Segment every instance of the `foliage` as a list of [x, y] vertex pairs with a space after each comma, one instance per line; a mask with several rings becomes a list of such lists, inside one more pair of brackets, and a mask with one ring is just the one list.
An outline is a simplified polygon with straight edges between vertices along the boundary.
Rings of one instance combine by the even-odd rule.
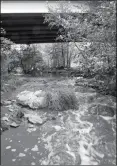
[[[114, 46], [115, 45], [116, 27], [116, 11], [115, 9], [116, 5], [115, 1], [111, 2], [103, 2], [103, 1], [99, 3], [100, 5], [95, 4], [94, 6], [97, 5], [95, 11], [98, 13], [94, 13], [94, 11], [87, 13], [74, 13], [62, 3], [61, 2], [57, 9], [49, 8], [50, 13], [49, 14], [45, 14], [45, 22], [48, 22], [50, 27], [55, 26], [59, 27], [60, 34], [61, 34], [57, 39], [65, 41], [73, 41], [78, 50], [82, 54], [82, 58], [86, 61], [89, 57], [85, 56], [84, 52], [87, 48], [84, 51], [80, 49], [75, 42], [76, 41], [89, 42], [93, 43], [90, 45], [98, 45], [97, 51], [97, 55], [101, 56], [102, 50], [100, 51], [99, 45], [102, 45], [100, 44], [96, 44], [96, 42], [104, 43], [102, 44], [103, 46], [101, 47], [107, 47], [106, 49], [107, 49], [109, 45], [109, 48]], [[108, 42], [109, 44], [108, 44], [104, 44]]]
[[[49, 8], [50, 13], [49, 14], [45, 14], [45, 22], [48, 22], [50, 26], [50, 27], [55, 26], [59, 27], [59, 30], [61, 34], [59, 37], [59, 39], [61, 39], [65, 41], [100, 41], [102, 42], [115, 40], [116, 26], [116, 12], [115, 7], [116, 9], [116, 5], [115, 1], [111, 2], [102, 2], [100, 6], [96, 7], [98, 8], [97, 13], [91, 13], [93, 12], [87, 13], [72, 13], [72, 9], [71, 12], [69, 8], [68, 8], [62, 3], [55, 9]], [[59, 11], [58, 9], [59, 7]]]
[[21, 58], [20, 56], [21, 60], [21, 63], [24, 73], [29, 74], [36, 72], [38, 72], [38, 70], [43, 70], [43, 69], [45, 66], [45, 64], [42, 58], [42, 54], [41, 53], [35, 45], [29, 45], [31, 46], [23, 47], [21, 49]]
[[48, 57], [50, 62], [50, 66], [56, 68], [63, 67], [63, 68], [67, 67], [65, 68], [70, 68], [71, 64], [71, 62], [76, 53], [74, 48], [71, 43], [55, 43], [51, 44], [51, 46], [45, 48]]
[[60, 88], [58, 89], [56, 88], [48, 92], [47, 96], [48, 108], [54, 111], [62, 111], [70, 109], [77, 109], [78, 107], [78, 102], [76, 97], [74, 93], [71, 89], [67, 88]]
[[[116, 2], [114, 1], [100, 1], [99, 3], [89, 1], [91, 2], [85, 2], [89, 5], [90, 9], [90, 12], [84, 13], [73, 13], [68, 6], [64, 5], [64, 2], [60, 3], [56, 9], [54, 9], [50, 7], [48, 8], [50, 12], [49, 14], [45, 14], [45, 22], [48, 22], [50, 27], [57, 26], [59, 29], [59, 34], [60, 34], [57, 39], [58, 40], [67, 41], [65, 42], [71, 41], [73, 42], [75, 47], [77, 48], [77, 52], [74, 57], [74, 61], [79, 64], [80, 68], [83, 72], [85, 77], [93, 77], [97, 74], [99, 76], [97, 81], [101, 82], [100, 81], [99, 77], [101, 78], [103, 75], [103, 85], [100, 85], [104, 91], [108, 91], [115, 92], [116, 88], [116, 83], [115, 79], [116, 71], [116, 50], [115, 52], [116, 46]], [[79, 44], [75, 43], [77, 42], [75, 41], [82, 42], [83, 49], [80, 48]], [[83, 46], [85, 41], [86, 42], [90, 44], [86, 46]]]
[[1, 37], [1, 72], [2, 76], [5, 74], [7, 74], [8, 65], [9, 61], [9, 56], [11, 52], [11, 46], [13, 43], [9, 40], [3, 37]]
[[83, 60], [81, 55], [81, 58], [78, 60], [81, 62], [81, 66], [85, 69], [87, 68], [91, 70], [89, 71], [95, 72], [95, 73], [99, 71], [104, 74], [104, 73], [108, 72], [112, 70], [115, 70], [116, 66], [116, 50], [115, 52], [116, 47], [113, 46], [109, 43], [93, 42], [91, 42], [89, 46], [88, 44], [88, 46], [84, 48], [86, 49], [80, 51], [79, 54], [80, 55], [84, 54], [83, 55]]

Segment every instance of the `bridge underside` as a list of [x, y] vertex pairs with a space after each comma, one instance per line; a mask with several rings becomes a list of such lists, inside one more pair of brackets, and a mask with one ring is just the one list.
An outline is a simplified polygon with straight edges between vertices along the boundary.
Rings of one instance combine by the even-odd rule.
[[[56, 36], [57, 38], [58, 34], [58, 28], [56, 27], [52, 27], [54, 28], [50, 29], [47, 23], [44, 23], [44, 15], [41, 13], [11, 13], [2, 13], [1, 16], [1, 21], [2, 21], [1, 25], [4, 30], [5, 28], [6, 34], [2, 35], [15, 43], [18, 44], [24, 44], [41, 43], [51, 43], [56, 42]], [[61, 42], [62, 41], [57, 41], [57, 42]]]

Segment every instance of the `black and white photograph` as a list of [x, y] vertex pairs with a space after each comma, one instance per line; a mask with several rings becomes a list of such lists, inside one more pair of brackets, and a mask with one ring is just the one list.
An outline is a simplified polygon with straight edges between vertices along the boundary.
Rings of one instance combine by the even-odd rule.
[[7, 166], [14, 165], [23, 166], [38, 165], [93, 165], [116, 165], [116, 74], [116, 0], [85, 0], [79, 1], [60, 0], [56, 1], [22, 0], [2, 0], [1, 3], [1, 83], [1, 124], [0, 128], [1, 134], [1, 166]]

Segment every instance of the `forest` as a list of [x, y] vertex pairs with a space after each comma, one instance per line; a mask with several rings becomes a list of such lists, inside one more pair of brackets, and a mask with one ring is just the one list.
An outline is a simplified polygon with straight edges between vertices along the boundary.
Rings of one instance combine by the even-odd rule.
[[[58, 5], [55, 7], [48, 5], [48, 13], [44, 13], [44, 23], [48, 23], [49, 28], [58, 27], [59, 31], [55, 43], [16, 44], [4, 37], [1, 37], [1, 117], [2, 121], [1, 126], [2, 139], [4, 143], [2, 148], [4, 149], [6, 137], [18, 140], [23, 138], [26, 151], [19, 153], [19, 157], [23, 157], [21, 164], [17, 157], [11, 160], [9, 159], [6, 161], [3, 154], [3, 163], [11, 162], [16, 162], [21, 165], [28, 164], [34, 165], [38, 164], [43, 165], [92, 165], [109, 164], [116, 165], [116, 141], [116, 69], [116, 1], [84, 1], [84, 12], [79, 12], [79, 5], [72, 4], [72, 2], [60, 1]], [[35, 153], [38, 153], [39, 156], [32, 163], [32, 159], [26, 156], [27, 151], [26, 149], [30, 149]], [[35, 133], [35, 138], [38, 137], [38, 142], [33, 148], [30, 146], [34, 145], [32, 138], [33, 133]], [[26, 136], [24, 137], [16, 135], [12, 128], [17, 128], [16, 132]], [[1, 27], [1, 34], [5, 34], [5, 30]], [[25, 139], [25, 138], [29, 138], [29, 145]], [[74, 13], [72, 7], [77, 11]], [[25, 134], [23, 133], [25, 128], [26, 128]], [[17, 150], [17, 145], [14, 146]], [[41, 152], [38, 150], [42, 148]]]
[[[62, 43], [45, 44], [45, 48], [43, 46], [44, 44], [20, 45], [18, 50], [13, 42], [8, 40], [2, 37], [1, 40], [1, 73], [3, 76], [12, 71], [16, 69], [16, 67], [20, 66], [25, 74], [39, 75], [41, 71], [41, 73], [46, 73], [51, 70], [55, 71], [60, 68], [69, 71], [69, 76], [76, 76], [80, 75], [91, 78], [96, 76], [97, 83], [100, 84], [100, 80], [103, 81], [103, 85], [99, 85], [105, 92], [111, 94], [115, 96], [116, 88], [115, 89], [116, 77], [116, 9], [115, 11], [116, 6], [114, 1], [110, 2], [104, 2], [97, 6], [94, 11], [92, 5], [90, 5], [91, 11], [90, 13], [72, 13], [68, 5], [63, 3], [60, 4], [57, 9], [52, 10], [50, 6], [49, 8], [51, 14], [45, 14], [45, 22], [48, 22], [50, 27], [56, 26], [60, 27], [59, 31], [63, 34], [58, 37], [62, 39]], [[1, 29], [1, 33], [5, 33], [3, 29]]]

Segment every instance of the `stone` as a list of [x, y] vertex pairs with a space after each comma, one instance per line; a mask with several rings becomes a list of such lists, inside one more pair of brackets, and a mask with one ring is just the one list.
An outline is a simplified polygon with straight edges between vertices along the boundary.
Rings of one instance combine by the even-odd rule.
[[22, 111], [18, 111], [16, 117], [22, 119], [20, 118], [24, 117], [24, 113]]
[[50, 160], [49, 165], [74, 165], [74, 159], [69, 153], [62, 151], [57, 153], [51, 157], [51, 162]]
[[9, 111], [11, 112], [15, 111], [11, 108], [9, 108]]
[[37, 145], [35, 145], [34, 148], [30, 149], [33, 151], [38, 151], [39, 150]]
[[6, 149], [10, 149], [11, 147], [12, 146], [7, 146]]
[[27, 156], [23, 153], [21, 153], [20, 152], [19, 157], [22, 157]]
[[12, 103], [15, 103], [16, 101], [17, 100], [12, 100]]
[[28, 121], [33, 124], [42, 124], [43, 122], [43, 121], [40, 117], [36, 115], [31, 115], [33, 116], [28, 117]]
[[52, 120], [56, 120], [56, 117], [52, 117]]
[[58, 113], [58, 116], [61, 117], [63, 115], [60, 113]]
[[8, 100], [4, 101], [2, 101], [2, 105], [7, 106], [12, 104], [12, 101]]
[[37, 91], [33, 93], [38, 97], [38, 96], [42, 96], [43, 91], [41, 90]]
[[31, 164], [32, 165], [36, 165], [33, 161]]
[[36, 128], [28, 128], [27, 131], [28, 132], [30, 133], [37, 130]]
[[35, 109], [47, 107], [46, 97], [46, 93], [44, 91], [40, 90], [40, 91], [33, 92], [29, 91], [24, 91], [17, 95], [17, 103], [18, 103], [24, 106], [28, 106], [33, 109]]
[[77, 77], [75, 83], [76, 81], [76, 83], [81, 81], [81, 82], [85, 80], [83, 77]]
[[111, 107], [107, 105], [96, 104], [92, 104], [88, 109], [89, 113], [93, 114], [97, 115], [96, 114], [104, 116], [109, 116], [113, 117], [115, 113], [116, 109], [113, 107]]
[[28, 124], [29, 129], [30, 128], [34, 128], [34, 125], [32, 124]]
[[12, 152], [16, 152], [16, 149], [11, 149]]
[[54, 125], [56, 126], [53, 126], [56, 130], [57, 131], [61, 130], [61, 126]]
[[1, 120], [5, 121], [9, 121], [8, 117], [2, 117]]
[[87, 100], [87, 103], [93, 103], [96, 99], [96, 97], [97, 93], [87, 93], [87, 98], [86, 96]]
[[6, 121], [1, 120], [1, 132], [8, 130], [9, 128], [8, 123], [7, 125]]
[[19, 127], [19, 124], [18, 124], [14, 122], [13, 121], [10, 125], [10, 126], [15, 128]]

